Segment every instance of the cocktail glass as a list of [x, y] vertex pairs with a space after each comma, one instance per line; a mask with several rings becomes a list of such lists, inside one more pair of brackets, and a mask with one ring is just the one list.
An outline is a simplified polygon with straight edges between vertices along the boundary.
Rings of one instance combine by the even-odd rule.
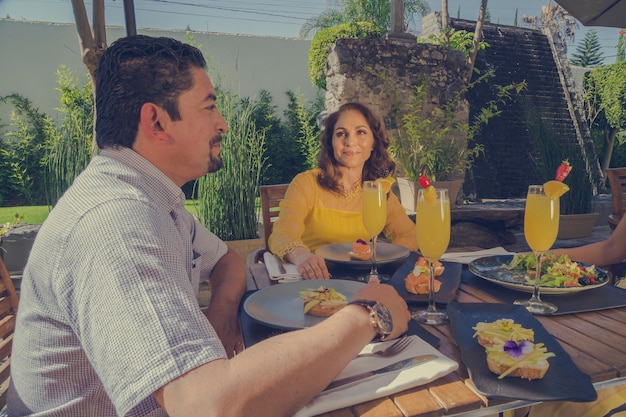
[[387, 212], [387, 194], [380, 182], [372, 181], [364, 181], [363, 185], [362, 204], [362, 216], [364, 225], [366, 229], [371, 237], [372, 245], [372, 265], [369, 274], [365, 276], [359, 277], [359, 280], [368, 281], [371, 276], [377, 276], [381, 282], [385, 282], [389, 280], [388, 276], [379, 274], [376, 261], [377, 247], [377, 238], [384, 228], [386, 222]]
[[540, 295], [541, 271], [541, 263], [542, 257], [551, 247], [555, 241], [558, 233], [559, 217], [559, 198], [549, 198], [545, 193], [543, 185], [530, 185], [528, 191], [526, 202], [524, 220], [524, 231], [525, 239], [535, 255], [536, 259], [536, 269], [535, 273], [533, 293], [531, 299], [516, 299], [513, 304], [524, 306], [530, 313], [544, 315], [555, 313], [558, 308], [554, 304], [541, 300]]
[[423, 256], [428, 260], [430, 269], [428, 306], [426, 310], [417, 312], [413, 317], [418, 321], [425, 324], [434, 325], [446, 323], [448, 319], [447, 312], [437, 310], [435, 303], [434, 288], [435, 264], [446, 250], [449, 244], [451, 223], [450, 218], [450, 203], [447, 189], [441, 189], [435, 190], [435, 196], [426, 196], [426, 189], [420, 189], [417, 196], [416, 209], [416, 235], [420, 250]]

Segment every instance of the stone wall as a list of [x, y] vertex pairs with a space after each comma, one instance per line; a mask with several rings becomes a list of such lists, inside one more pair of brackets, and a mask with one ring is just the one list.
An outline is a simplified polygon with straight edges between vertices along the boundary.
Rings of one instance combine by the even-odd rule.
[[[464, 67], [464, 57], [462, 53], [438, 46], [416, 43], [415, 38], [388, 38], [370, 39], [339, 39], [332, 48], [327, 61], [327, 88], [325, 108], [330, 111], [347, 102], [358, 101], [369, 106], [382, 117], [391, 137], [396, 129], [399, 114], [413, 99], [415, 86], [419, 84], [422, 77], [426, 77], [429, 95], [424, 107], [425, 112], [455, 96], [461, 86], [458, 80]], [[468, 112], [466, 107], [457, 118], [467, 120]]]

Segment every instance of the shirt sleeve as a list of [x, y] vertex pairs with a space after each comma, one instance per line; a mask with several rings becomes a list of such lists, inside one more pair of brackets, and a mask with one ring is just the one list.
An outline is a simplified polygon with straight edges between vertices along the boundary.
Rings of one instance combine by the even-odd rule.
[[[75, 332], [86, 355], [118, 411], [123, 414], [147, 398], [156, 390], [182, 374], [212, 360], [227, 357], [216, 333], [200, 310], [185, 265], [186, 261], [179, 234], [169, 215], [149, 206], [130, 201], [113, 207], [102, 206], [88, 213], [81, 221], [68, 245], [62, 268], [70, 272], [60, 274], [68, 279], [58, 283], [57, 292], [69, 315], [68, 322]], [[100, 219], [119, 218], [117, 223], [100, 221]], [[88, 238], [97, 234], [98, 239]]]
[[268, 242], [270, 251], [282, 259], [285, 255], [296, 247], [307, 247], [302, 238], [305, 228], [305, 217], [312, 211], [314, 204], [314, 199], [317, 194], [313, 175], [308, 172], [296, 175], [290, 184], [280, 205], [280, 214], [278, 218], [274, 223], [273, 230]]

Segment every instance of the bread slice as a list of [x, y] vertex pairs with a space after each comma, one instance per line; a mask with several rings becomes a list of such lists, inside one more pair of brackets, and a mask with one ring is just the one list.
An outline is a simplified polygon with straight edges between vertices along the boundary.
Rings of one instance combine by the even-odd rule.
[[[549, 368], [549, 364], [547, 360], [543, 360], [536, 363], [517, 368], [512, 371], [507, 373], [505, 376], [516, 377], [532, 380], [533, 379], [542, 379]], [[512, 367], [510, 366], [499, 363], [495, 359], [488, 356], [487, 359], [487, 363], [490, 371], [500, 376]]]
[[517, 377], [530, 380], [543, 378], [548, 370], [549, 364], [547, 359], [555, 356], [553, 352], [548, 352], [542, 343], [535, 344], [528, 342], [524, 342], [532, 345], [531, 352], [524, 354], [513, 354], [504, 350], [504, 345], [493, 346], [486, 348], [488, 369], [493, 373], [499, 375], [498, 380], [508, 376], [513, 377]]

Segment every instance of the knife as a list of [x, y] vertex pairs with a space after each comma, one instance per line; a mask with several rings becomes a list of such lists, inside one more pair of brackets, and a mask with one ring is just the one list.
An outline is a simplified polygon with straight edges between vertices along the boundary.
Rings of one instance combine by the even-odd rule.
[[375, 375], [383, 374], [410, 368], [437, 359], [438, 355], [427, 354], [399, 361], [384, 367], [370, 371], [368, 371], [352, 376], [333, 381], [320, 393], [325, 394], [339, 387], [342, 387], [346, 385], [355, 383], [365, 378]]

